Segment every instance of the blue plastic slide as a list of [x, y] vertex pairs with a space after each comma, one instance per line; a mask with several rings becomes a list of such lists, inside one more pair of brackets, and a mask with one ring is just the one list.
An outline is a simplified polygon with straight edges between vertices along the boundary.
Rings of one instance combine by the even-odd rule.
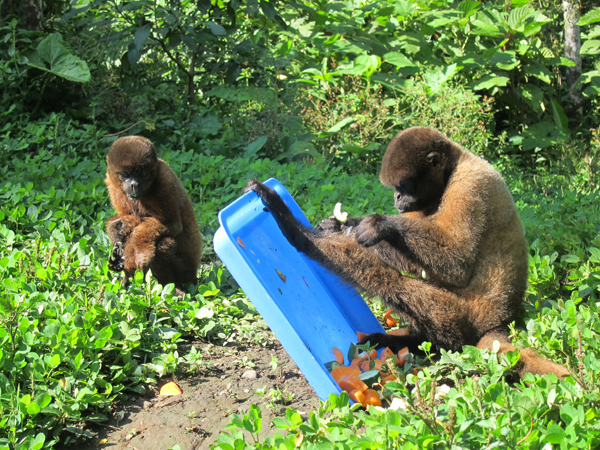
[[[292, 247], [281, 232], [271, 213], [265, 211], [261, 199], [253, 192], [248, 192], [219, 212], [220, 227], [213, 238], [216, 252], [321, 399], [326, 400], [331, 393], [337, 394], [342, 392], [323, 364], [335, 359], [331, 347], [338, 347], [345, 355], [351, 343], [356, 341], [356, 330], [364, 333], [383, 332], [383, 328], [358, 293], [334, 275]], [[264, 183], [277, 191], [297, 219], [306, 226], [312, 226], [290, 194], [280, 182], [272, 178]]]

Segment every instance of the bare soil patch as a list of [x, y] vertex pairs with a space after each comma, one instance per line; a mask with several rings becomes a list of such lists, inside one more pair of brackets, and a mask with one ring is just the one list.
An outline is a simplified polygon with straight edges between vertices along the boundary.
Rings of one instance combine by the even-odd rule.
[[[200, 343], [195, 346], [204, 353], [204, 360], [208, 363], [200, 373], [192, 376], [184, 375], [174, 378], [161, 380], [159, 386], [169, 381], [175, 381], [183, 391], [182, 395], [170, 397], [159, 396], [157, 388], [138, 398], [115, 405], [110, 421], [99, 425], [91, 424], [85, 428], [94, 436], [90, 439], [83, 438], [75, 443], [65, 443], [62, 448], [88, 450], [101, 448], [115, 450], [127, 449], [148, 450], [167, 450], [177, 445], [183, 450], [208, 449], [230, 422], [229, 417], [232, 413], [244, 414], [252, 403], [260, 405], [263, 421], [262, 438], [270, 436], [276, 431], [270, 422], [273, 417], [284, 417], [287, 406], [308, 414], [319, 405], [319, 399], [298, 368], [278, 342], [271, 342], [265, 346], [253, 345], [246, 346], [231, 344], [224, 346]], [[283, 405], [279, 396], [270, 394], [271, 389], [280, 391], [289, 402]], [[272, 366], [272, 357], [278, 358], [277, 367]], [[252, 379], [252, 371], [256, 371], [256, 377]], [[263, 396], [256, 393], [263, 390]]]

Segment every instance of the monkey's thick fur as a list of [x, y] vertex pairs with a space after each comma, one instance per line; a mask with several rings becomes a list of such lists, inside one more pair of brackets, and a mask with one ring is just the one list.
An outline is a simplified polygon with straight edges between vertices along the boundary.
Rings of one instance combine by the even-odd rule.
[[110, 148], [107, 158], [107, 175], [105, 180], [116, 215], [107, 222], [107, 231], [114, 247], [109, 263], [110, 270], [123, 271], [126, 277], [132, 276], [137, 269], [146, 272], [149, 268], [161, 284], [174, 283], [179, 290], [184, 283], [194, 283], [197, 279], [197, 271], [200, 263], [202, 241], [191, 201], [181, 183], [170, 167], [162, 160], [158, 158], [153, 145], [148, 139], [138, 136], [130, 136], [117, 139]]
[[[390, 336], [378, 333], [367, 336], [364, 340], [397, 350], [407, 345], [413, 352], [424, 339], [441, 348], [460, 352], [464, 344], [491, 349], [495, 340], [500, 342], [500, 353], [516, 349], [510, 342], [508, 326], [519, 314], [527, 282], [528, 258], [523, 229], [512, 197], [502, 177], [490, 164], [449, 140], [439, 131], [415, 126], [400, 133], [391, 142], [383, 159], [380, 179], [382, 183], [395, 189], [395, 204], [401, 214], [390, 216], [375, 214], [359, 218], [350, 218], [344, 225], [332, 218], [324, 220], [316, 230], [307, 229], [297, 221], [275, 191], [252, 179], [246, 189], [255, 191], [276, 220], [283, 233], [293, 246], [348, 282], [371, 295], [380, 297], [410, 324], [415, 336]], [[524, 373], [568, 375], [567, 369], [543, 358], [530, 349], [522, 349], [517, 371], [521, 377]]]

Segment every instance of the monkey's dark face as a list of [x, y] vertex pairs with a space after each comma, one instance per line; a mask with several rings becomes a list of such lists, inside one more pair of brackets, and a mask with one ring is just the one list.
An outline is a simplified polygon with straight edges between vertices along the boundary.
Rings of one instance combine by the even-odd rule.
[[427, 165], [422, 165], [416, 173], [408, 171], [403, 171], [398, 175], [401, 175], [394, 184], [395, 193], [394, 194], [395, 206], [400, 213], [415, 211], [420, 211], [438, 205], [445, 189], [444, 166], [441, 162], [441, 157], [438, 152], [433, 152], [426, 156]]
[[450, 142], [440, 133], [432, 129], [420, 127], [413, 127], [399, 134], [392, 140], [383, 158], [380, 179], [383, 184], [395, 189], [395, 206], [400, 213], [425, 210], [439, 205], [446, 186], [446, 168], [451, 147]]
[[120, 181], [122, 190], [130, 200], [139, 200], [147, 193], [152, 183], [153, 177], [153, 171], [148, 169], [144, 170], [125, 170], [116, 173]]
[[120, 186], [123, 193], [131, 200], [139, 200], [147, 194], [156, 176], [158, 161], [155, 149], [150, 141], [142, 137], [136, 136], [130, 136], [121, 138], [114, 142], [110, 150], [107, 158], [108, 174], [115, 186]]

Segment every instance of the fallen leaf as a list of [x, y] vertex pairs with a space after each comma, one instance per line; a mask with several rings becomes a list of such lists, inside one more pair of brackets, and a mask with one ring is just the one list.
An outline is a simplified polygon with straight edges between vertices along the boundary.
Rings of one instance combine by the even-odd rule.
[[239, 236], [237, 239], [237, 242], [241, 247], [246, 248], [247, 248], [245, 244], [243, 242]]

